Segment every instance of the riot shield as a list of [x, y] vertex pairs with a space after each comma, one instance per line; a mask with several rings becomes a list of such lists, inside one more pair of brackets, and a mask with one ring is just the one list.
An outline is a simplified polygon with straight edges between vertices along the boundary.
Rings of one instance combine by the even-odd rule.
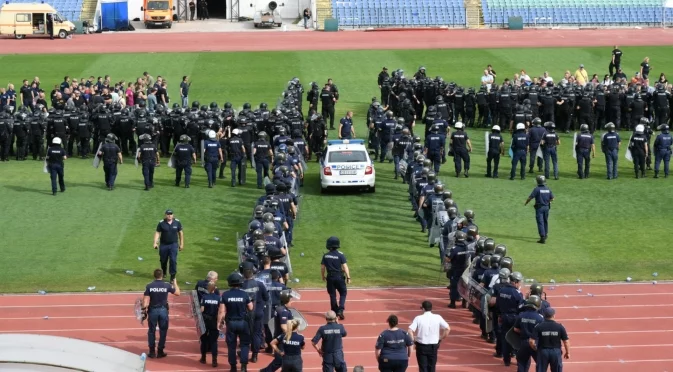
[[489, 132], [485, 132], [485, 155], [488, 156], [489, 148], [489, 137], [490, 133]]
[[480, 309], [483, 317], [485, 321], [485, 331], [490, 334], [493, 330], [493, 323], [491, 319], [489, 310], [489, 306], [488, 304], [492, 296], [488, 293], [482, 297], [482, 299]]
[[505, 340], [511, 345], [512, 349], [516, 351], [520, 348], [521, 344], [521, 340], [519, 334], [518, 334], [512, 330], [514, 329], [512, 328], [506, 332]]
[[140, 154], [140, 147], [138, 147], [138, 148], [135, 155], [134, 163], [136, 168], [140, 167], [139, 166], [138, 158]]
[[633, 162], [633, 159], [632, 154], [630, 148], [631, 140], [633, 136], [633, 134], [632, 134], [629, 139], [627, 147], [625, 153], [625, 157], [628, 161]]
[[99, 146], [94, 155], [93, 162], [93, 167], [97, 169], [99, 167], [101, 159], [98, 155], [102, 147], [103, 143], [101, 142], [99, 145]]
[[545, 158], [543, 157], [542, 146], [540, 146], [542, 145], [538, 146], [538, 148], [536, 152], [536, 157], [540, 158], [541, 159]]
[[430, 228], [430, 232], [428, 238], [428, 242], [430, 246], [434, 246], [438, 241], [441, 234], [441, 225], [439, 217], [440, 212], [444, 211], [444, 205], [442, 200], [438, 198], [434, 198], [432, 205], [432, 219]]
[[204, 167], [205, 165], [205, 145], [204, 140], [201, 140], [200, 142], [201, 166]]
[[135, 300], [134, 309], [134, 314], [136, 318], [140, 323], [142, 326], [144, 322], [142, 308], [143, 300], [143, 299], [144, 298], [140, 297]]
[[243, 261], [246, 247], [246, 243], [244, 238], [240, 237], [239, 233], [236, 233], [237, 252], [238, 262], [239, 266]]
[[265, 176], [263, 181], [263, 185], [265, 186], [273, 182], [271, 180], [269, 177]]
[[402, 160], [399, 161], [399, 172], [403, 179], [405, 179], [404, 178], [406, 174], [408, 165], [407, 161], [402, 159]]
[[190, 305], [191, 311], [195, 321], [197, 337], [201, 337], [202, 335], [206, 333], [206, 329], [204, 320], [202, 314], [200, 310], [200, 304], [198, 296], [198, 293], [195, 289], [189, 292], [191, 297]]
[[170, 157], [167, 163], [167, 166], [170, 168], [175, 168], [176, 166], [175, 152], [174, 150]]
[[48, 166], [46, 159], [44, 161], [43, 168], [43, 172], [45, 173], [49, 173]]
[[386, 148], [386, 154], [385, 159], [390, 161], [391, 160], [393, 159], [392, 148], [393, 150], [393, 142], [391, 141], [387, 143]]
[[575, 132], [574, 135], [572, 145], [572, 154], [574, 159], [577, 159], [576, 147], [577, 135], [579, 133]]
[[[269, 300], [265, 302], [264, 309], [264, 317], [261, 323], [266, 324], [273, 319], [273, 315], [271, 303], [271, 296], [269, 296]], [[268, 291], [271, 286], [271, 279], [270, 274], [262, 278], [256, 275], [255, 280], [263, 284]]]

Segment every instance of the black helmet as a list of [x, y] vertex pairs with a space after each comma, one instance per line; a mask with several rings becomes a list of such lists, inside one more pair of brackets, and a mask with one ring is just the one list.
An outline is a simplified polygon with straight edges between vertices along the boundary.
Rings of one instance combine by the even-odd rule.
[[232, 108], [232, 104], [230, 102], [226, 102], [224, 105], [225, 110], [226, 109], [230, 109]]
[[239, 286], [243, 284], [243, 278], [240, 273], [234, 273], [230, 274], [227, 279], [228, 284], [230, 287]]
[[281, 305], [285, 305], [289, 303], [292, 297], [291, 294], [290, 290], [285, 289], [287, 290], [282, 290], [280, 293], [280, 301]]
[[461, 225], [461, 227], [464, 227], [467, 223], [467, 219], [464, 217], [459, 217], [456, 223], [457, 225]]
[[419, 151], [423, 149], [423, 145], [420, 143], [414, 143], [413, 146], [413, 151]]
[[449, 190], [444, 190], [442, 194], [442, 198], [443, 200], [452, 199], [452, 192]]
[[502, 257], [506, 256], [507, 252], [507, 249], [505, 245], [503, 244], [499, 244], [495, 246], [494, 250], [494, 254], [500, 255]]
[[581, 124], [580, 127], [580, 131], [583, 132], [588, 132], [589, 130], [589, 126], [586, 124]]
[[444, 185], [442, 184], [435, 184], [433, 190], [435, 194], [439, 194], [443, 193], [444, 189]]
[[541, 306], [542, 302], [540, 296], [531, 294], [526, 301], [526, 302], [525, 306], [534, 308], [535, 310], [539, 310]]
[[434, 183], [436, 180], [436, 173], [431, 171], [431, 172], [428, 173], [427, 178], [428, 182], [430, 183]]
[[614, 123], [610, 122], [608, 122], [605, 126], [606, 129], [610, 131], [616, 130], [614, 129], [616, 128]]
[[264, 223], [264, 233], [266, 234], [270, 234], [275, 232], [275, 225], [273, 222], [269, 221]]
[[386, 113], [386, 117], [390, 119], [392, 119], [394, 115], [392, 111], [387, 111]]
[[533, 295], [541, 296], [543, 293], [543, 285], [542, 285], [538, 283], [535, 283], [530, 286], [530, 294]]
[[421, 140], [420, 136], [414, 136], [413, 139], [413, 143], [420, 143], [421, 141]]
[[479, 235], [478, 227], [476, 225], [472, 225], [468, 227], [468, 231], [467, 232], [468, 236], [473, 237], [473, 238]]
[[470, 220], [474, 219], [475, 215], [473, 211], [471, 210], [466, 210], [464, 213], [465, 219], [466, 217], [469, 221]]
[[500, 267], [509, 269], [511, 271], [513, 268], [513, 259], [510, 257], [503, 257], [500, 262]]
[[109, 143], [115, 142], [117, 138], [114, 134], [110, 133], [106, 136], [105, 141]]
[[176, 102], [176, 103], [173, 104], [172, 107], [173, 110], [177, 110], [177, 109], [181, 108], [180, 104]]
[[534, 119], [533, 120], [533, 124], [537, 126], [540, 126], [542, 123], [541, 119], [537, 117]]
[[452, 219], [456, 217], [458, 212], [456, 207], [449, 207], [447, 210], [447, 212], [450, 218], [452, 218]]
[[200, 105], [200, 102], [198, 101], [193, 101], [192, 104], [192, 109], [198, 109]]
[[455, 241], [458, 242], [464, 242], [466, 239], [467, 238], [467, 234], [460, 230], [455, 233]]
[[485, 254], [481, 259], [481, 267], [484, 269], [489, 269], [491, 266], [491, 262], [490, 264], [491, 259], [491, 255], [489, 254]]
[[258, 255], [267, 253], [266, 252], [266, 244], [263, 238], [261, 239], [255, 240], [253, 244], [253, 251]]
[[211, 110], [213, 110], [218, 109], [218, 105], [215, 101], [211, 102], [209, 106]]
[[246, 103], [248, 102], [244, 103], [243, 108], [245, 111], [246, 109], [249, 110], [251, 109], [251, 107], [250, 103]]
[[253, 231], [252, 235], [253, 239], [253, 241], [262, 240], [264, 239], [264, 234], [262, 230], [263, 227], [261, 223], [260, 222], [259, 228]]
[[267, 212], [263, 214], [262, 219], [264, 222], [265, 223], [270, 222], [274, 222], [274, 216], [272, 213], [268, 212]]
[[423, 167], [428, 167], [429, 169], [432, 165], [432, 161], [429, 159], [424, 159], [423, 162]]
[[476, 253], [479, 254], [483, 253], [484, 251], [484, 242], [485, 242], [487, 238], [484, 236], [480, 236], [476, 243]]
[[490, 259], [491, 268], [498, 268], [500, 263], [501, 258], [502, 256], [496, 254], [492, 254], [494, 255], [491, 255], [491, 261]]
[[495, 253], [495, 247], [496, 245], [494, 239], [489, 238], [485, 240], [484, 245], [484, 252], [488, 254], [493, 253]]
[[208, 106], [204, 105], [203, 104], [200, 108], [200, 111], [208, 111]]
[[268, 107], [267, 103], [262, 102], [261, 104], [260, 102], [259, 108], [263, 110], [266, 110]]
[[329, 249], [335, 249], [340, 248], [340, 241], [338, 237], [332, 236], [326, 240], [326, 248]]
[[536, 176], [536, 181], [538, 185], [544, 185], [546, 181], [546, 180], [545, 176], [541, 175], [537, 175], [539, 176]]
[[449, 208], [455, 207], [455, 202], [451, 199], [445, 199], [444, 202], [444, 206], [448, 212]]
[[522, 282], [524, 278], [523, 279], [523, 275], [519, 272], [513, 272], [510, 276], [510, 281], [513, 282]]
[[264, 213], [264, 207], [261, 205], [259, 205], [254, 208], [254, 217], [257, 218], [262, 218]]

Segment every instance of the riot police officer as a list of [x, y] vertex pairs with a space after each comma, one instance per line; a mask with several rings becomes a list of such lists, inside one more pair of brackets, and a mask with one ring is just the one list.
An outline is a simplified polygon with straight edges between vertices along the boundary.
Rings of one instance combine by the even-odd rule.
[[175, 164], [174, 164], [176, 171], [175, 186], [179, 187], [182, 177], [183, 170], [185, 174], [185, 188], [189, 188], [191, 180], [192, 168], [192, 164], [196, 162], [196, 154], [193, 146], [189, 143], [191, 140], [189, 136], [185, 134], [180, 136], [180, 143], [174, 148]]
[[152, 141], [151, 136], [147, 134], [142, 134], [139, 139], [144, 143], [140, 146], [139, 153], [136, 159], [142, 163], [142, 170], [145, 186], [144, 190], [147, 191], [155, 186], [153, 180], [155, 167], [159, 160], [159, 155], [157, 147]]
[[472, 259], [472, 255], [469, 251], [466, 244], [467, 234], [462, 231], [457, 231], [455, 234], [455, 244], [447, 254], [445, 260], [450, 263], [450, 268], [446, 275], [450, 280], [450, 302], [448, 307], [453, 309], [457, 308], [455, 302], [460, 299], [460, 295], [458, 291], [458, 282]]
[[[595, 158], [595, 147], [593, 135], [589, 131], [589, 127], [587, 124], [583, 124], [579, 127], [581, 132], [576, 138], [575, 143], [575, 149], [577, 160], [578, 169], [577, 173], [579, 179], [585, 179], [589, 177], [590, 165], [590, 159], [589, 154], [591, 150], [591, 158]], [[581, 167], [583, 163], [585, 167]]]
[[258, 140], [254, 144], [252, 148], [257, 176], [257, 186], [259, 189], [263, 188], [263, 177], [269, 177], [269, 166], [273, 159], [273, 152], [271, 146], [267, 141], [267, 136], [266, 132], [262, 131], [258, 135]]
[[240, 352], [241, 372], [247, 372], [247, 368], [251, 338], [249, 312], [253, 311], [254, 305], [248, 294], [241, 289], [243, 282], [243, 277], [238, 273], [232, 273], [227, 279], [230, 289], [222, 294], [222, 301], [225, 307], [226, 340], [228, 351], [228, 361], [232, 370], [236, 371], [237, 359], [237, 341], [240, 341]]
[[67, 159], [67, 153], [62, 147], [62, 140], [58, 137], [52, 138], [52, 146], [47, 151], [46, 164], [47, 162], [47, 170], [50, 175], [51, 181], [52, 195], [56, 196], [57, 189], [56, 186], [57, 176], [61, 192], [65, 192], [64, 173], [64, 166], [63, 161]]
[[555, 131], [555, 124], [552, 122], [545, 122], [546, 132], [542, 140], [541, 145], [543, 150], [544, 168], [544, 175], [547, 180], [549, 178], [550, 170], [550, 160], [553, 166], [554, 179], [559, 180], [558, 165], [557, 147], [560, 146], [560, 139], [558, 135]]
[[[291, 300], [290, 291], [284, 290], [279, 293], [280, 303], [273, 312], [274, 326], [273, 340], [284, 338], [289, 329], [290, 334], [292, 334], [292, 321], [294, 318], [292, 313], [289, 309], [288, 306]], [[260, 372], [276, 372], [284, 363], [284, 355], [278, 348], [278, 342], [271, 341], [271, 346], [275, 352], [273, 361], [266, 367], [260, 370]]]
[[244, 262], [239, 266], [239, 270], [245, 279], [241, 287], [249, 296], [253, 304], [253, 310], [250, 314], [249, 326], [252, 339], [252, 356], [250, 360], [252, 363], [256, 363], [258, 358], [258, 354], [263, 342], [263, 322], [265, 307], [269, 300], [269, 294], [264, 284], [254, 279], [254, 265], [250, 262]]
[[618, 154], [621, 143], [620, 135], [615, 130], [615, 125], [611, 122], [606, 124], [605, 128], [609, 131], [604, 133], [601, 139], [601, 148], [605, 155], [607, 170], [607, 179], [609, 180], [618, 178]]
[[526, 155], [529, 149], [529, 139], [525, 132], [525, 124], [521, 123], [516, 123], [516, 132], [513, 134], [511, 147], [512, 151], [512, 166], [509, 179], [514, 181], [517, 165], [520, 164], [520, 176], [521, 180], [525, 180], [525, 175]]
[[412, 139], [408, 128], [404, 128], [402, 131], [402, 134], [394, 139], [392, 152], [393, 152], [394, 169], [395, 173], [394, 179], [397, 179], [401, 172], [399, 168], [400, 160], [404, 160], [408, 149], [412, 144]]
[[464, 130], [464, 126], [462, 122], [456, 122], [455, 124], [456, 132], [451, 133], [449, 145], [452, 153], [453, 153], [456, 177], [459, 177], [464, 166], [464, 176], [469, 178], [470, 160], [470, 153], [472, 150], [472, 145], [468, 135]]
[[378, 129], [379, 136], [380, 154], [380, 162], [382, 163], [386, 158], [387, 153], [389, 150], [389, 144], [391, 144], [393, 132], [396, 125], [393, 115], [393, 111], [386, 111], [386, 118]]
[[631, 138], [629, 145], [633, 160], [636, 178], [645, 178], [645, 161], [650, 149], [647, 140], [645, 133], [645, 127], [642, 123], [636, 126], [635, 132]]
[[561, 342], [565, 348], [564, 359], [569, 359], [569, 345], [567, 332], [564, 326], [554, 320], [555, 312], [554, 308], [547, 308], [543, 313], [544, 321], [536, 326], [532, 336], [529, 340], [529, 344], [532, 349], [537, 352], [537, 359], [538, 371], [545, 371], [551, 366], [552, 371], [562, 371]]
[[536, 354], [530, 347], [528, 340], [532, 337], [534, 329], [537, 325], [543, 321], [543, 317], [538, 312], [541, 305], [541, 298], [536, 295], [530, 295], [526, 301], [524, 307], [523, 312], [517, 316], [513, 327], [513, 332], [517, 333], [520, 341], [520, 345], [515, 345], [517, 352], [516, 356], [518, 372], [529, 372], [531, 357], [536, 360]]
[[542, 172], [542, 163], [543, 159], [537, 156], [537, 152], [542, 140], [545, 139], [546, 129], [542, 127], [542, 123], [539, 118], [535, 118], [532, 123], [534, 126], [530, 128], [527, 134], [528, 135], [529, 149], [529, 169], [528, 173], [533, 173], [533, 168], [535, 164], [535, 159], [537, 159], [537, 164], [538, 172]]
[[527, 205], [531, 200], [535, 199], [536, 220], [539, 236], [540, 234], [540, 239], [538, 243], [544, 244], [548, 236], [548, 217], [551, 203], [554, 199], [554, 196], [550, 189], [546, 186], [546, 180], [544, 176], [538, 175], [536, 178], [537, 186], [526, 200], [524, 205]]
[[215, 131], [211, 130], [208, 133], [208, 140], [204, 141], [204, 152], [205, 162], [204, 166], [207, 174], [208, 180], [208, 187], [210, 188], [214, 187], [216, 180], [216, 176], [220, 161], [223, 161], [222, 150], [219, 141], [217, 141], [217, 135]]
[[[179, 297], [181, 293], [179, 286], [175, 279], [170, 283], [163, 281], [163, 273], [162, 269], [155, 269], [153, 275], [155, 280], [147, 285], [143, 297], [143, 305], [144, 319], [148, 319], [148, 330], [149, 358], [162, 358], [168, 356], [164, 351], [168, 328], [169, 328], [168, 297], [169, 293]], [[159, 336], [158, 350], [155, 348], [156, 332], [157, 327], [159, 328], [160, 338]]]
[[510, 283], [506, 284], [499, 290], [495, 305], [498, 309], [501, 320], [500, 335], [499, 335], [502, 340], [502, 357], [505, 366], [509, 366], [511, 361], [511, 347], [507, 341], [504, 341], [506, 333], [515, 325], [516, 318], [521, 306], [524, 301], [523, 297], [519, 290], [523, 280], [522, 274], [518, 272], [513, 272], [510, 277]]
[[200, 363], [205, 364], [207, 351], [209, 348], [212, 354], [212, 366], [217, 368], [218, 364], [217, 360], [218, 354], [217, 344], [219, 333], [219, 326], [223, 320], [225, 307], [222, 298], [217, 290], [216, 283], [212, 281], [207, 284], [207, 292], [200, 296], [200, 307], [206, 331], [200, 338], [201, 358]]
[[14, 121], [11, 114], [12, 110], [12, 106], [6, 105], [0, 113], [0, 161], [9, 161], [9, 157], [11, 145], [12, 129]]
[[[330, 251], [323, 255], [321, 263], [321, 272], [322, 280], [326, 282], [327, 286], [327, 291], [329, 295], [331, 308], [341, 320], [345, 319], [344, 314], [347, 292], [347, 284], [350, 284], [351, 278], [345, 255], [337, 249], [341, 248], [339, 238], [332, 236], [326, 240], [326, 248]], [[336, 293], [339, 292], [339, 300], [337, 303]]]
[[445, 154], [446, 139], [444, 134], [440, 133], [440, 127], [434, 124], [431, 130], [431, 134], [426, 137], [425, 144], [425, 149], [424, 151], [426, 158], [430, 160], [436, 174], [439, 174], [440, 166], [446, 161]]
[[504, 141], [500, 133], [501, 129], [498, 125], [494, 125], [491, 130], [491, 132], [488, 136], [487, 168], [486, 177], [498, 178], [498, 169], [499, 165], [500, 157], [504, 155]]
[[335, 112], [334, 106], [337, 100], [334, 92], [329, 84], [326, 84], [320, 93], [320, 98], [322, 106], [322, 115], [326, 121], [329, 116], [330, 131], [334, 129], [334, 110]]
[[105, 181], [107, 187], [109, 191], [113, 191], [117, 173], [117, 164], [123, 164], [123, 160], [120, 148], [115, 144], [116, 138], [115, 134], [109, 133], [105, 138], [105, 144], [101, 146], [97, 156], [100, 157], [104, 167]]
[[662, 159], [664, 163], [664, 176], [666, 179], [669, 175], [669, 167], [671, 155], [671, 146], [673, 143], [673, 139], [669, 132], [669, 126], [666, 124], [661, 124], [658, 128], [661, 132], [656, 138], [654, 143], [655, 165], [654, 169], [655, 173], [654, 178], [658, 178], [660, 166]]
[[[246, 170], [246, 149], [243, 140], [239, 136], [241, 130], [237, 128], [232, 131], [232, 136], [229, 141], [229, 156], [231, 160], [231, 187], [235, 187], [237, 178], [239, 186], [243, 184], [244, 174]], [[238, 171], [238, 178], [237, 175], [237, 169]]]

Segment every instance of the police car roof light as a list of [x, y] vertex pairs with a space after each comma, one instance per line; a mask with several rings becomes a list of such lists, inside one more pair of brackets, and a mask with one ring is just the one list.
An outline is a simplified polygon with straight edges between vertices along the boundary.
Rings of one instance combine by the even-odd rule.
[[349, 139], [351, 140], [346, 139], [344, 140], [328, 140], [328, 146], [331, 145], [350, 144], [357, 144], [364, 145], [364, 140], [362, 139]]

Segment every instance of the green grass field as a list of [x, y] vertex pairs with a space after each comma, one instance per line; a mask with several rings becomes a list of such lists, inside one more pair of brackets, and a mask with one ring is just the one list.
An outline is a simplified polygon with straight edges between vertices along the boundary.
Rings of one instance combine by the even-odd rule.
[[[98, 290], [140, 290], [150, 278], [151, 271], [158, 266], [158, 256], [151, 246], [153, 230], [166, 208], [172, 208], [185, 227], [186, 246], [179, 259], [179, 281], [195, 282], [213, 268], [224, 275], [236, 267], [234, 241], [236, 232], [244, 231], [256, 198], [262, 194], [254, 185], [254, 171], [248, 170], [248, 185], [232, 189], [223, 182], [208, 190], [203, 169], [195, 168], [191, 189], [174, 188], [172, 171], [164, 165], [156, 171], [156, 189], [144, 193], [141, 174], [130, 158], [120, 167], [116, 191], [106, 191], [102, 171], [91, 168], [91, 162], [73, 158], [66, 162], [67, 192], [51, 197], [48, 175], [43, 174], [41, 161], [0, 163], [0, 226], [3, 245], [0, 292], [81, 291], [92, 285]], [[600, 151], [592, 164], [592, 179], [576, 180], [576, 166], [570, 152], [571, 137], [563, 135], [560, 155], [561, 181], [549, 181], [557, 199], [551, 212], [549, 244], [538, 245], [533, 208], [522, 204], [534, 186], [534, 179], [510, 181], [505, 177], [510, 168], [509, 157], [501, 160], [500, 180], [484, 179], [485, 163], [482, 131], [471, 131], [474, 150], [470, 178], [454, 179], [451, 158], [440, 177], [453, 192], [461, 210], [474, 209], [481, 233], [507, 245], [517, 270], [536, 280], [582, 281], [645, 280], [657, 270], [660, 279], [671, 279], [667, 232], [672, 218], [670, 179], [633, 179], [632, 165], [621, 157], [619, 181], [605, 181], [605, 161]], [[176, 100], [181, 75], [190, 75], [193, 82], [190, 98], [206, 103], [231, 101], [237, 108], [247, 101], [255, 105], [263, 101], [273, 105], [288, 80], [296, 75], [305, 83], [333, 78], [342, 93], [336, 114], [341, 117], [348, 108], [355, 111], [356, 130], [364, 136], [364, 114], [371, 97], [378, 95], [375, 79], [381, 67], [402, 68], [410, 75], [422, 64], [430, 73], [465, 86], [477, 85], [485, 64], [493, 64], [500, 80], [524, 68], [534, 77], [546, 70], [558, 81], [564, 71], [583, 63], [590, 73], [606, 74], [610, 48], [551, 49], [525, 49], [323, 52], [75, 55], [32, 56], [1, 55], [0, 82], [20, 85], [22, 79], [39, 75], [46, 88], [61, 81], [65, 74], [77, 78], [110, 74], [114, 80], [133, 79], [146, 70], [169, 79], [169, 94]], [[306, 179], [292, 260], [300, 286], [320, 286], [319, 264], [327, 236], [338, 235], [351, 267], [353, 285], [443, 285], [446, 281], [438, 272], [437, 250], [428, 247], [418, 225], [412, 218], [404, 184], [392, 180], [392, 164], [377, 165], [377, 194], [320, 195], [317, 167], [314, 162]], [[623, 67], [628, 75], [636, 71], [643, 56], [650, 56], [654, 77], [673, 62], [672, 47], [624, 48]], [[125, 274], [125, 270], [135, 270], [134, 276]]]

